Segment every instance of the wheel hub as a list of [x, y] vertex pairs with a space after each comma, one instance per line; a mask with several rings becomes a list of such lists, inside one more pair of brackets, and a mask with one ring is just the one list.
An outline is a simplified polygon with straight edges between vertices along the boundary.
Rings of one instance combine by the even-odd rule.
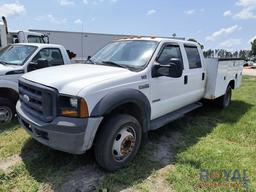
[[5, 107], [0, 107], [0, 123], [6, 123], [10, 121], [12, 117], [11, 110], [9, 108]]
[[117, 134], [113, 144], [112, 151], [114, 159], [118, 161], [121, 161], [127, 158], [132, 152], [134, 148], [136, 140], [135, 133], [134, 129], [130, 127], [122, 129], [118, 134]]

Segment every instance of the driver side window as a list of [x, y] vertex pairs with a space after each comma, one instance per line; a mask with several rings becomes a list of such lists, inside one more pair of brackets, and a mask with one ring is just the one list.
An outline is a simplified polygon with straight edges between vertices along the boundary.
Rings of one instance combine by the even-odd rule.
[[38, 63], [36, 62], [40, 59], [42, 59], [47, 60], [49, 64], [49, 66], [54, 66], [63, 65], [64, 63], [60, 50], [56, 48], [47, 48], [40, 50], [33, 59], [32, 62]]
[[180, 49], [178, 45], [166, 45], [162, 50], [157, 60], [157, 62], [161, 64], [161, 65], [165, 65], [169, 64], [171, 59], [173, 58], [178, 59], [183, 63], [183, 62]]

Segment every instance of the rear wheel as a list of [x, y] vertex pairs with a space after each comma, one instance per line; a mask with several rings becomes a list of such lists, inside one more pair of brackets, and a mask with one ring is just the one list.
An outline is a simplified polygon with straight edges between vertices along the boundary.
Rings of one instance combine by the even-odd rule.
[[107, 120], [101, 129], [97, 136], [95, 146], [95, 154], [96, 160], [100, 166], [109, 171], [114, 171], [127, 165], [134, 157], [137, 153], [141, 144], [142, 130], [141, 126], [137, 120], [137, 119], [130, 115], [120, 114], [121, 115], [116, 115]]
[[10, 123], [14, 116], [15, 112], [15, 108], [13, 103], [9, 100], [4, 98], [0, 98], [0, 125], [2, 125]]
[[219, 107], [223, 109], [229, 106], [231, 102], [232, 93], [232, 89], [230, 85], [229, 84], [224, 95], [217, 99], [217, 103]]

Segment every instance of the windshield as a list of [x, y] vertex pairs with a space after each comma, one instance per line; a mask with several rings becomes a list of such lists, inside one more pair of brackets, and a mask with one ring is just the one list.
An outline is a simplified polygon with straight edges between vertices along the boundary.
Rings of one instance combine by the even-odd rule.
[[12, 65], [23, 65], [25, 62], [30, 56], [30, 55], [34, 53], [34, 52], [37, 48], [36, 46], [20, 45], [14, 45], [12, 46], [6, 47], [5, 49], [1, 50], [0, 55], [0, 63], [2, 63]]
[[107, 45], [94, 55], [90, 60], [92, 62], [96, 64], [116, 64], [121, 65], [128, 68], [130, 67], [133, 68], [141, 68], [145, 66], [149, 61], [156, 48], [158, 43], [156, 41], [134, 40], [127, 40], [123, 41], [119, 41], [113, 42]]

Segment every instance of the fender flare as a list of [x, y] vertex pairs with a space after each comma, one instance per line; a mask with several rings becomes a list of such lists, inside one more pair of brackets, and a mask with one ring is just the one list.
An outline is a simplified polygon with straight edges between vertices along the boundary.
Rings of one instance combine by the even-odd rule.
[[119, 90], [108, 94], [103, 97], [95, 106], [92, 111], [90, 116], [94, 117], [98, 117], [103, 116], [108, 114], [117, 107], [127, 103], [131, 103], [136, 104], [139, 108], [141, 113], [145, 115], [145, 118], [143, 118], [143, 132], [147, 132], [149, 129], [151, 113], [151, 108], [150, 103], [147, 97], [141, 92], [135, 89], [122, 89], [124, 90]]

